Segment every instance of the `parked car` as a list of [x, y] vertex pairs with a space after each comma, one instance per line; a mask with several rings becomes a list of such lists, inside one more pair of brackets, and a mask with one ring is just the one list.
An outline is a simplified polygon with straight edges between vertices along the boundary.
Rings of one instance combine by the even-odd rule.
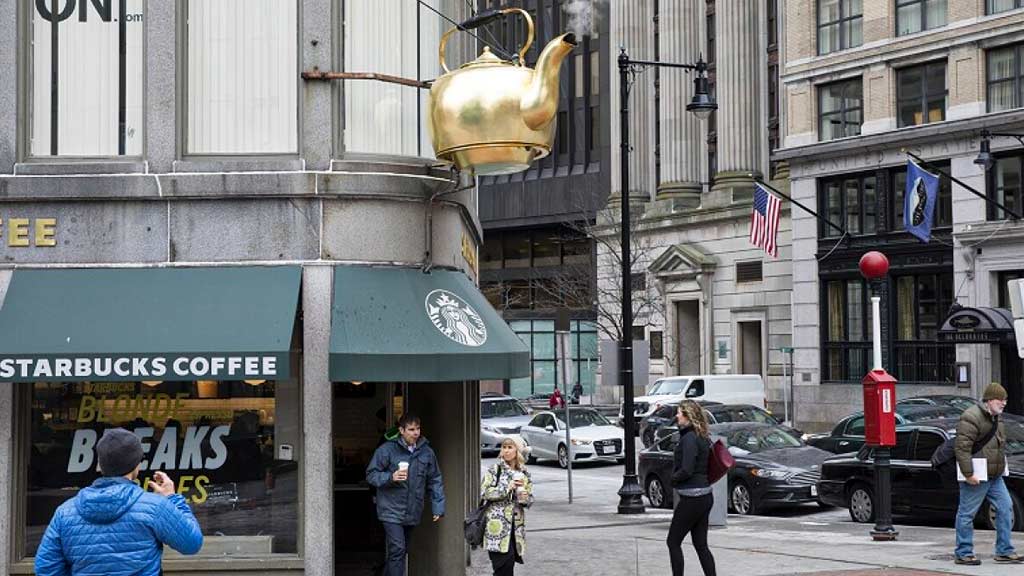
[[[760, 375], [700, 375], [696, 376], [676, 376], [659, 379], [652, 386], [647, 395], [634, 398], [634, 413], [638, 426], [646, 418], [665, 405], [677, 405], [684, 399], [711, 401], [725, 403], [759, 405], [766, 408], [766, 395], [764, 383]], [[619, 420], [623, 420], [623, 408], [620, 403]]]
[[[604, 416], [592, 409], [575, 407], [570, 410], [571, 427], [570, 432], [572, 458], [574, 462], [585, 461], [619, 461], [623, 458], [624, 440], [623, 430], [613, 424]], [[567, 468], [570, 451], [566, 444], [564, 412], [541, 411], [535, 414], [529, 423], [521, 428], [520, 434], [529, 446], [531, 450], [529, 457], [531, 462], [541, 459], [555, 459], [562, 468]]]
[[[802, 431], [782, 424], [768, 411], [756, 406], [747, 404], [723, 404], [716, 402], [698, 401], [700, 405], [705, 408], [705, 414], [710, 424], [718, 424], [736, 422], [750, 422], [763, 423], [781, 426], [797, 437], [804, 435]], [[659, 431], [666, 427], [675, 427], [676, 405], [661, 407], [641, 422], [640, 427], [640, 434], [644, 447], [652, 445], [659, 436]]]
[[[808, 444], [833, 453], [846, 453], [858, 451], [865, 444], [864, 431], [864, 416], [862, 412], [858, 412], [842, 419], [829, 434], [809, 435], [805, 439]], [[905, 425], [921, 421], [948, 418], [958, 418], [961, 413], [959, 409], [948, 406], [937, 406], [901, 405], [897, 404], [895, 412], [895, 419], [897, 426]]]
[[[736, 460], [736, 465], [728, 474], [729, 509], [738, 514], [751, 514], [774, 507], [794, 505], [809, 502], [818, 502], [816, 485], [822, 463], [832, 454], [809, 446], [780, 426], [761, 423], [731, 423], [713, 425], [709, 428], [714, 437], [720, 437], [725, 441]], [[671, 482], [673, 451], [678, 440], [678, 433], [673, 433], [660, 440], [654, 447], [640, 451], [638, 473], [652, 506], [672, 509], [673, 501]]]
[[980, 404], [979, 400], [969, 397], [956, 395], [946, 394], [944, 395], [928, 395], [906, 398], [898, 401], [896, 406], [948, 406], [960, 410], [961, 413], [972, 406]]
[[[929, 461], [936, 448], [955, 434], [958, 419], [950, 418], [912, 424], [897, 428], [897, 441], [891, 452], [892, 485], [891, 490], [892, 511], [894, 515], [930, 516], [946, 519], [952, 526], [957, 511], [959, 490], [954, 462], [935, 470]], [[874, 449], [865, 445], [857, 453], [831, 457], [823, 464], [818, 489], [822, 501], [830, 505], [848, 508], [852, 519], [865, 524], [874, 521], [876, 506], [873, 463]], [[1018, 421], [1006, 421], [1005, 425], [1007, 436], [1007, 457], [1009, 465], [1009, 476], [1005, 478], [1014, 506], [1014, 530], [1024, 530], [1024, 425]], [[975, 522], [994, 530], [994, 512], [985, 501]]]
[[506, 437], [519, 434], [521, 427], [529, 422], [532, 417], [529, 410], [522, 405], [518, 400], [510, 396], [498, 395], [486, 395], [481, 397], [481, 427], [480, 444], [482, 453], [494, 453], [500, 451], [502, 441]]

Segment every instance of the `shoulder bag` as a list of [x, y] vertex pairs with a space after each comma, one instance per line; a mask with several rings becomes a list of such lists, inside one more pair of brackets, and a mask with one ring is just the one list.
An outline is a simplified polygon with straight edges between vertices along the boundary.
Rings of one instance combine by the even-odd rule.
[[735, 459], [721, 440], [718, 440], [710, 445], [708, 463], [708, 480], [710, 484], [714, 484], [726, 474], [735, 464]]
[[[936, 469], [954, 460], [955, 460], [955, 443], [956, 437], [953, 436], [949, 438], [934, 451], [931, 460], [932, 467]], [[996, 434], [999, 424], [999, 419], [992, 426], [991, 430], [976, 442], [972, 445], [972, 455], [983, 449]]]

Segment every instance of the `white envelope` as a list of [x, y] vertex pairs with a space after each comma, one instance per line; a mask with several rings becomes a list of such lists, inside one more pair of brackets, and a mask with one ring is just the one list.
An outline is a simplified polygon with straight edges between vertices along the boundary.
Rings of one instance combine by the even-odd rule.
[[[989, 479], [987, 469], [987, 458], [972, 458], [972, 463], [974, 471], [974, 477], [981, 482], [987, 482]], [[963, 474], [959, 466], [956, 466], [957, 470], [957, 480], [960, 482], [966, 481], [966, 477]]]

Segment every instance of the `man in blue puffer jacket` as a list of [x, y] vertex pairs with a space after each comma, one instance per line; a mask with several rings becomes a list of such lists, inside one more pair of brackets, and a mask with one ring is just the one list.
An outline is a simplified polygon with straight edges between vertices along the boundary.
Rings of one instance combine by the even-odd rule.
[[161, 572], [161, 563], [164, 543], [183, 554], [195, 554], [201, 549], [203, 538], [198, 522], [183, 497], [175, 493], [174, 484], [163, 472], [156, 472], [153, 481], [154, 493], [148, 493], [134, 483], [138, 476], [143, 454], [141, 443], [133, 433], [121, 428], [109, 429], [95, 446], [102, 477], [58, 508], [45, 533], [35, 558], [35, 572], [37, 576], [158, 576]]
[[424, 506], [424, 495], [429, 487], [434, 523], [445, 515], [445, 500], [442, 476], [436, 457], [427, 440], [421, 437], [420, 418], [407, 412], [399, 421], [399, 436], [382, 444], [376, 451], [367, 469], [366, 481], [377, 489], [376, 504], [378, 518], [383, 524], [387, 542], [387, 562], [384, 576], [405, 576], [405, 560], [412, 531], [420, 522]]

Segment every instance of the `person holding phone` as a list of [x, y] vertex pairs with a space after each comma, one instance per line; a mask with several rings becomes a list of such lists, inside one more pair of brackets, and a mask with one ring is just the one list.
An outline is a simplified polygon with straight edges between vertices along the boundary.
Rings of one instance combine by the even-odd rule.
[[42, 539], [35, 558], [35, 572], [37, 576], [73, 576], [87, 574], [158, 576], [162, 570], [162, 557], [164, 544], [185, 555], [196, 554], [203, 545], [203, 537], [199, 525], [183, 496], [176, 493], [174, 482], [163, 472], [155, 471], [151, 494], [136, 484], [144, 455], [140, 440], [135, 434], [122, 428], [114, 428], [106, 431], [95, 447], [102, 477], [57, 508]]

